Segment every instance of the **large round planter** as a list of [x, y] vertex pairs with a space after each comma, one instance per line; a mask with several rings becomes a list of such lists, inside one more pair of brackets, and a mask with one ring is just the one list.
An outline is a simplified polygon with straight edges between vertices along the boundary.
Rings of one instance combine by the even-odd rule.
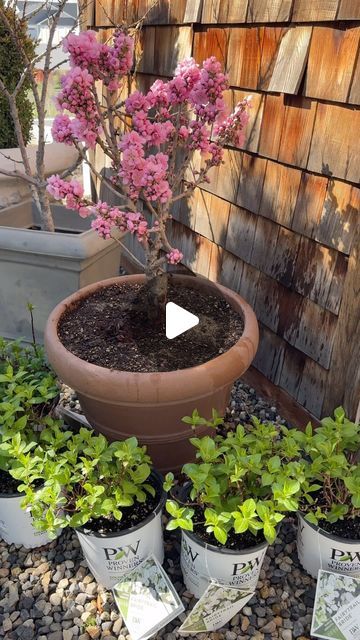
[[11, 544], [22, 545], [26, 548], [33, 548], [49, 544], [50, 540], [46, 532], [36, 530], [32, 522], [32, 518], [29, 512], [22, 509], [20, 504], [25, 496], [16, 494], [0, 494], [0, 538], [3, 538], [7, 544]]
[[[123, 439], [135, 435], [142, 444], [146, 444], [155, 466], [162, 471], [178, 469], [193, 456], [193, 448], [188, 440], [192, 430], [180, 420], [183, 416], [190, 415], [195, 408], [206, 418], [210, 418], [213, 407], [223, 415], [227, 406], [233, 382], [246, 371], [255, 355], [258, 344], [258, 327], [254, 311], [240, 296], [227, 288], [200, 277], [184, 276], [174, 276], [177, 286], [188, 286], [226, 299], [231, 306], [244, 317], [244, 332], [238, 342], [225, 353], [199, 366], [168, 372], [134, 373], [108, 369], [85, 362], [68, 351], [58, 339], [58, 324], [65, 310], [97, 290], [114, 284], [129, 283], [144, 284], [145, 275], [133, 275], [106, 280], [86, 287], [67, 298], [54, 309], [49, 318], [45, 333], [45, 345], [50, 362], [60, 378], [77, 391], [81, 406], [90, 424], [98, 431], [103, 433], [110, 439]], [[199, 438], [207, 432], [206, 426], [198, 429]]]
[[121, 532], [103, 535], [86, 530], [86, 525], [76, 530], [77, 535], [84, 555], [90, 570], [98, 582], [107, 588], [112, 588], [124, 574], [130, 571], [152, 554], [162, 564], [164, 557], [163, 537], [162, 528], [162, 512], [166, 498], [164, 491], [157, 507], [141, 524]]
[[355, 577], [360, 577], [360, 540], [354, 540], [341, 538], [331, 534], [305, 520], [302, 514], [298, 514], [298, 523], [297, 548], [300, 562], [304, 568], [312, 577], [317, 578], [320, 569], [346, 574]]
[[268, 545], [266, 541], [261, 544], [243, 551], [236, 551], [205, 543], [193, 533], [186, 531], [182, 531], [181, 553], [181, 567], [186, 588], [191, 593], [197, 598], [201, 597], [212, 580], [226, 586], [251, 590], [255, 589]]

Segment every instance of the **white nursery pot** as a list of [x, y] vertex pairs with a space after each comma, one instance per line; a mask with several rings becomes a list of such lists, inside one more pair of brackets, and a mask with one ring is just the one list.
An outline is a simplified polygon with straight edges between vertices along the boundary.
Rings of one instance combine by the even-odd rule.
[[181, 556], [181, 567], [186, 587], [196, 598], [200, 598], [212, 580], [227, 586], [243, 589], [254, 589], [258, 581], [261, 568], [268, 546], [267, 542], [242, 551], [232, 550], [205, 543], [195, 535], [187, 531], [182, 531]]
[[304, 568], [312, 577], [317, 578], [319, 569], [336, 572], [355, 577], [360, 577], [360, 540], [354, 540], [341, 538], [331, 534], [305, 520], [303, 516], [299, 512], [298, 517], [299, 522], [297, 540], [297, 549], [300, 562]]
[[107, 588], [112, 588], [122, 576], [133, 569], [152, 553], [162, 565], [164, 557], [164, 551], [162, 527], [162, 512], [166, 497], [164, 492], [157, 507], [141, 524], [119, 533], [109, 534], [100, 534], [86, 530], [86, 525], [76, 530], [77, 535], [84, 555], [90, 570], [98, 582]]
[[22, 545], [26, 548], [33, 548], [49, 544], [51, 541], [46, 532], [39, 531], [34, 527], [30, 513], [22, 509], [20, 504], [24, 497], [17, 493], [13, 494], [0, 494], [0, 537], [4, 539], [7, 544], [11, 544]]

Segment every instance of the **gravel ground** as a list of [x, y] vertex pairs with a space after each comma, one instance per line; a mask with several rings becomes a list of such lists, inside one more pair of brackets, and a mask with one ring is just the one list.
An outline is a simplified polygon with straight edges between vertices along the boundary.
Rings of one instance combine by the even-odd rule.
[[[107, 639], [131, 640], [114, 603], [111, 592], [98, 586], [83, 559], [76, 535], [68, 530], [48, 546], [33, 550], [0, 542], [0, 636], [8, 640], [72, 640]], [[270, 547], [264, 561], [256, 594], [247, 604], [224, 628], [209, 634], [199, 634], [199, 638], [214, 640], [249, 640], [270, 640], [278, 638], [284, 640], [305, 640], [309, 638], [315, 587], [315, 582], [299, 566], [296, 551], [294, 522], [288, 519], [283, 524], [274, 546]], [[164, 565], [184, 603], [187, 611], [197, 602], [185, 589], [179, 564], [180, 545], [178, 536], [173, 533], [165, 532], [166, 561]], [[185, 613], [168, 625], [155, 636], [167, 640], [176, 640], [179, 636], [177, 629], [186, 616]]]
[[[230, 404], [225, 419], [227, 422], [236, 423], [248, 423], [252, 415], [256, 416], [261, 420], [269, 420], [277, 424], [287, 424], [286, 420], [281, 417], [276, 407], [271, 405], [259, 396], [254, 389], [250, 387], [239, 379], [234, 385], [232, 391]], [[60, 401], [64, 406], [77, 413], [81, 413], [81, 408], [75, 392], [64, 384], [61, 388]]]
[[[72, 640], [107, 639], [131, 640], [114, 603], [111, 592], [98, 586], [83, 559], [76, 535], [69, 530], [48, 546], [30, 551], [21, 547], [0, 542], [0, 638], [7, 640]], [[239, 639], [270, 640], [278, 638], [282, 640], [305, 640], [309, 638], [316, 582], [300, 567], [297, 556], [295, 539], [296, 531], [295, 522], [290, 519], [282, 523], [278, 538], [266, 555], [255, 595], [247, 604], [224, 628], [209, 634], [199, 634], [199, 638], [214, 640], [235, 640]], [[279, 423], [286, 423], [275, 408], [256, 395], [255, 391], [239, 380], [234, 386], [227, 419], [235, 423], [247, 421], [253, 415]], [[165, 532], [166, 561], [164, 565], [184, 603], [187, 610], [191, 609], [196, 601], [185, 589], [179, 564], [180, 543], [177, 533]], [[156, 637], [166, 640], [176, 640], [179, 636], [177, 629], [186, 616], [184, 612], [180, 617], [165, 627]], [[76, 395], [65, 385], [62, 390], [62, 403], [74, 411], [81, 412]]]

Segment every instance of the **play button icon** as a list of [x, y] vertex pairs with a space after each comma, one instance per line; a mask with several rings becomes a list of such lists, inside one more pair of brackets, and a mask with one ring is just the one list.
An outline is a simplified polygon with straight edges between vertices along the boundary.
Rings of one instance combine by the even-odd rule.
[[195, 315], [176, 304], [172, 302], [168, 302], [166, 305], [166, 337], [169, 339], [173, 339], [199, 324], [199, 318]]

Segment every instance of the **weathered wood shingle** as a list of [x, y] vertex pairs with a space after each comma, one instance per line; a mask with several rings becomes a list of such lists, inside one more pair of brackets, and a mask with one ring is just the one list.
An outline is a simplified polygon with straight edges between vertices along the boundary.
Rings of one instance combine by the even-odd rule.
[[[230, 86], [225, 102], [229, 111], [248, 94], [253, 94], [253, 104], [243, 142], [239, 147], [225, 149], [223, 165], [212, 169], [211, 182], [185, 200], [175, 204], [170, 235], [171, 243], [183, 252], [185, 267], [235, 289], [254, 307], [259, 318], [261, 339], [254, 365], [273, 382], [289, 392], [292, 397], [318, 416], [329, 413], [341, 402], [354, 417], [360, 394], [360, 324], [359, 320], [360, 252], [359, 132], [360, 128], [360, 2], [356, 0], [220, 0], [161, 0], [149, 11], [153, 0], [129, 0], [120, 3], [103, 0], [95, 2], [86, 22], [91, 27], [93, 19], [103, 41], [110, 37], [116, 21], [144, 18], [141, 39], [143, 54], [135, 84], [146, 92], [157, 76], [170, 77], [180, 59], [193, 55], [198, 63], [214, 54], [228, 71]], [[140, 261], [144, 259], [143, 251], [132, 235], [125, 242]], [[101, 150], [96, 150], [96, 166], [100, 170], [105, 163]], [[205, 159], [196, 153], [193, 162], [198, 171]]]

